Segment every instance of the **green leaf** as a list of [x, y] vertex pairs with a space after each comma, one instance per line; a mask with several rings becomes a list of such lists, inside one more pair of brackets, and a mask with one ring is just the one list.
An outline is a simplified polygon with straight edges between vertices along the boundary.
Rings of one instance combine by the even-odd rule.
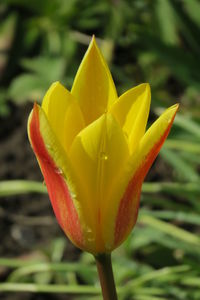
[[197, 173], [191, 166], [191, 165], [184, 160], [176, 153], [175, 152], [168, 149], [162, 149], [161, 152], [162, 157], [170, 164], [171, 164], [176, 171], [177, 177], [178, 175], [180, 179], [185, 180], [191, 182], [199, 181], [199, 177]]
[[176, 24], [176, 19], [174, 14], [173, 9], [170, 4], [170, 1], [166, 0], [157, 0], [155, 6], [155, 10], [157, 18], [159, 23], [159, 27], [161, 32], [160, 35], [163, 41], [167, 44], [177, 44], [178, 40]]
[[22, 103], [28, 101], [41, 101], [45, 91], [49, 85], [44, 78], [43, 81], [39, 76], [31, 74], [25, 74], [19, 76], [15, 79], [12, 82], [9, 89], [9, 96], [15, 101], [19, 103]]
[[65, 68], [65, 60], [62, 58], [56, 58], [41, 56], [40, 56], [33, 59], [24, 59], [21, 61], [21, 65], [26, 69], [35, 73], [41, 78], [46, 81], [50, 82], [50, 83], [54, 81], [61, 80], [64, 74]]
[[189, 0], [183, 0], [184, 4], [185, 7], [187, 12], [193, 21], [199, 26], [200, 26], [200, 20], [199, 16], [200, 12], [200, 2], [197, 0], [193, 0], [187, 1]]

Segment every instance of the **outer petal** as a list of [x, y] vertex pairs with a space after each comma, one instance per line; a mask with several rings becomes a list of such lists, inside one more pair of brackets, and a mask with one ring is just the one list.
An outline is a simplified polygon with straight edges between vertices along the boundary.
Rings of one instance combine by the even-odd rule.
[[117, 96], [115, 87], [109, 70], [107, 65], [102, 56], [95, 41], [94, 36], [85, 55], [75, 78], [73, 86], [71, 91], [74, 96], [79, 102], [81, 109], [83, 113], [86, 124], [88, 124], [92, 122], [102, 115], [107, 109], [115, 100]]
[[53, 130], [63, 147], [67, 150], [70, 146], [72, 141], [75, 136], [84, 126], [84, 122], [82, 114], [80, 108], [78, 104], [70, 92], [65, 88], [58, 82], [56, 82], [51, 85], [44, 98], [42, 103], [42, 107], [46, 114]]
[[43, 174], [54, 211], [60, 225], [66, 234], [72, 241], [76, 245], [81, 248], [84, 248], [84, 243], [81, 225], [78, 213], [78, 206], [73, 198], [77, 191], [74, 185], [75, 180], [74, 180], [71, 168], [64, 151], [63, 151], [55, 137], [50, 127], [43, 111], [36, 103], [32, 112], [29, 117], [28, 128], [29, 138]]
[[[124, 170], [123, 178], [120, 179], [109, 202], [112, 203], [115, 198], [115, 205], [110, 206], [107, 216], [104, 223], [105, 228], [109, 227], [112, 233], [112, 227], [114, 232], [113, 241], [111, 236], [110, 239], [110, 243], [113, 249], [120, 245], [130, 232], [135, 224], [137, 219], [138, 210], [142, 183], [148, 171], [159, 152], [170, 130], [178, 108], [178, 105], [174, 105], [165, 111], [149, 129], [141, 140], [135, 154], [131, 157], [127, 166], [127, 170]], [[112, 219], [107, 218], [109, 214], [116, 215]], [[114, 218], [116, 223], [111, 222]], [[107, 235], [107, 241], [109, 241], [109, 237]]]
[[124, 132], [128, 139], [129, 147], [131, 154], [135, 150], [141, 138], [144, 134], [146, 127], [150, 106], [151, 97], [149, 84], [142, 84], [131, 89], [122, 95], [117, 102], [115, 102], [111, 109], [112, 114], [114, 115], [123, 129]]
[[[104, 234], [102, 231], [104, 216], [108, 203], [110, 200], [108, 197], [115, 186], [115, 182], [122, 170], [129, 156], [127, 144], [122, 131], [120, 127], [111, 114], [104, 114], [103, 116], [83, 130], [75, 139], [70, 150], [70, 159], [73, 165], [74, 170], [79, 174], [79, 179], [83, 184], [85, 189], [81, 201], [86, 208], [88, 213], [88, 220], [92, 214], [93, 218], [91, 225], [91, 230], [94, 234], [93, 239], [90, 246], [93, 252], [105, 252], [105, 246], [107, 243], [104, 239]], [[106, 232], [110, 230], [110, 228], [106, 228]]]

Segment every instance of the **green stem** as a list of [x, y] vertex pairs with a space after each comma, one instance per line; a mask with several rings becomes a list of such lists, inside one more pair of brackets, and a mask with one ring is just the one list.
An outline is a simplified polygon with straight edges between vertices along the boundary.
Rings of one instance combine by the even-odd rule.
[[103, 298], [105, 300], [117, 300], [117, 295], [116, 290], [113, 273], [111, 259], [111, 255], [109, 254], [101, 254], [96, 256], [95, 256], [97, 268], [101, 285]]

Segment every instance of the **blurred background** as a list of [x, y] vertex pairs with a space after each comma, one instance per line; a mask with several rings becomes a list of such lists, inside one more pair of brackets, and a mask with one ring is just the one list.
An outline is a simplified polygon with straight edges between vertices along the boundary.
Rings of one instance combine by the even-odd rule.
[[154, 121], [164, 108], [180, 102], [180, 109], [169, 137], [144, 183], [138, 222], [134, 230], [126, 242], [113, 253], [114, 270], [119, 293], [119, 299], [150, 300], [200, 300], [200, 175], [200, 2], [196, 0], [95, 0], [1, 0], [0, 5], [0, 238], [0, 299], [8, 300], [83, 299], [101, 299], [97, 275], [93, 257], [74, 248], [66, 238], [58, 226], [52, 211], [40, 171], [27, 139], [26, 126], [28, 116], [34, 101], [40, 102], [51, 83], [58, 80], [69, 89], [92, 35], [95, 34], [97, 41], [110, 68], [119, 94], [132, 87], [143, 82], [149, 82], [152, 90], [152, 102], [149, 125]]

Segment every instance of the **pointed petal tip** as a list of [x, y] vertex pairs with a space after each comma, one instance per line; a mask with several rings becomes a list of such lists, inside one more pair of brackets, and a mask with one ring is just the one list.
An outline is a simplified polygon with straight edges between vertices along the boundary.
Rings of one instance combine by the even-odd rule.
[[92, 50], [93, 49], [98, 51], [99, 49], [96, 39], [95, 35], [93, 33], [91, 40], [89, 44], [88, 51], [89, 49]]
[[36, 111], [37, 110], [39, 105], [38, 105], [36, 101], [35, 101], [33, 105], [33, 110]]
[[142, 83], [138, 85], [137, 85], [132, 88], [128, 90], [122, 95], [120, 97], [124, 95], [130, 94], [130, 92], [131, 92], [135, 93], [136, 91], [140, 92], [140, 94], [147, 92], [147, 94], [151, 94], [151, 90], [150, 85], [149, 83]]
[[96, 42], [96, 39], [95, 34], [93, 34], [91, 40], [92, 42]]
[[54, 91], [56, 90], [54, 89], [63, 88], [65, 87], [58, 81], [56, 81], [52, 83], [47, 91], [46, 95], [48, 92], [49, 94], [53, 92]]
[[151, 93], [151, 88], [149, 83], [142, 83], [144, 84], [140, 84], [144, 87], [144, 91], [148, 93], [149, 96]]
[[87, 125], [92, 122], [100, 116], [101, 116], [104, 111], [114, 103], [117, 97], [116, 89], [108, 66], [97, 44], [94, 35], [83, 58], [76, 75], [73, 84], [71, 91], [72, 94], [78, 101], [84, 117], [86, 124]]
[[62, 86], [62, 84], [58, 81], [54, 81], [56, 82], [53, 82], [51, 86], [53, 87]]
[[144, 87], [144, 88], [149, 90], [150, 88], [150, 84], [145, 82], [140, 85]]
[[164, 113], [167, 115], [168, 115], [170, 121], [174, 119], [177, 112], [179, 108], [179, 103], [177, 103], [173, 105], [167, 109], [166, 110]]
[[33, 105], [33, 107], [28, 117], [28, 124], [27, 122], [28, 129], [28, 133], [29, 131], [29, 129], [31, 122], [35, 115], [37, 115], [39, 110], [39, 106], [36, 101], [35, 101]]
[[174, 104], [173, 106], [169, 107], [176, 112], [177, 112], [177, 111], [179, 108], [180, 104], [178, 103]]
[[168, 110], [172, 110], [176, 111], [179, 107], [179, 103], [177, 103], [173, 105], [168, 108]]
[[28, 135], [30, 142], [32, 141], [31, 132], [32, 131], [31, 127], [38, 126], [38, 122], [40, 110], [41, 110], [41, 106], [35, 101], [33, 105], [33, 108], [30, 113], [28, 117], [27, 127]]
[[41, 108], [41, 107], [35, 100], [33, 107], [33, 108], [29, 117], [30, 117], [30, 121], [32, 118], [33, 117], [34, 117], [38, 116], [39, 112]]
[[56, 85], [60, 83], [59, 81], [55, 81], [50, 85], [54, 86], [52, 85]]

